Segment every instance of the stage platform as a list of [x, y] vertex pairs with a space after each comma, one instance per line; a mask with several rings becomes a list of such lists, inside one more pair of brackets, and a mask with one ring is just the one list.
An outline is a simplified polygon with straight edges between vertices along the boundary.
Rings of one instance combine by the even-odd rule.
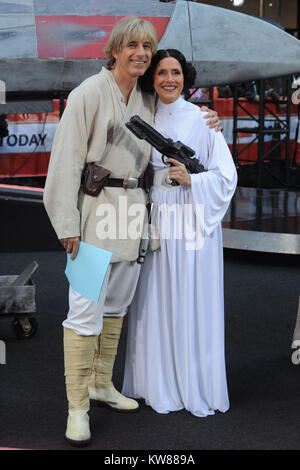
[[[261, 252], [291, 254], [300, 254], [300, 192], [276, 189], [262, 189], [243, 187], [237, 187], [236, 191], [222, 224], [223, 230], [223, 242], [224, 248]], [[42, 202], [43, 189], [17, 186], [0, 185], [0, 208], [3, 222], [0, 234], [0, 251], [49, 251], [61, 249], [61, 245], [58, 241], [49, 221]]]
[[276, 189], [263, 189], [242, 187], [238, 187], [232, 200], [229, 208], [223, 220], [223, 244], [225, 248], [230, 248], [234, 249], [289, 254], [300, 254], [300, 192]]

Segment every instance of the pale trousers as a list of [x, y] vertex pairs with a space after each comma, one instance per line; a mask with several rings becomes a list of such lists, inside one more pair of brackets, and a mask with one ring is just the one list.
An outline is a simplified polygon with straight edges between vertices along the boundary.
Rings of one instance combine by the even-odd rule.
[[136, 262], [124, 262], [110, 263], [104, 282], [102, 286], [99, 302], [95, 302], [84, 297], [69, 287], [69, 309], [67, 317], [62, 326], [72, 329], [76, 333], [83, 336], [98, 335], [102, 332], [103, 316], [110, 316], [123, 317], [126, 315], [128, 307], [132, 301], [136, 288], [140, 272], [141, 265]]

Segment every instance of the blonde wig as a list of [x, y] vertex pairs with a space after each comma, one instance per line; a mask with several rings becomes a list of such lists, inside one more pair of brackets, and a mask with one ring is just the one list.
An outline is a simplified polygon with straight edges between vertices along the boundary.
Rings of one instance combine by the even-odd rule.
[[136, 17], [127, 17], [116, 24], [112, 31], [104, 51], [107, 57], [107, 68], [112, 70], [115, 60], [112, 53], [119, 52], [123, 46], [132, 40], [143, 41], [150, 41], [152, 48], [152, 54], [155, 54], [157, 50], [157, 37], [155, 28], [149, 21]]

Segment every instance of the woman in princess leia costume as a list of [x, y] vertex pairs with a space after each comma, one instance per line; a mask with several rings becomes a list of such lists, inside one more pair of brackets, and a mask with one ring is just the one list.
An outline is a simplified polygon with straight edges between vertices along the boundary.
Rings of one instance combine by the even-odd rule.
[[[180, 94], [186, 89], [191, 88], [195, 77], [195, 70], [178, 50], [160, 50], [154, 57], [150, 68], [140, 80], [142, 89], [151, 93], [154, 88], [159, 98], [154, 124], [155, 129], [164, 136], [183, 143], [193, 149], [197, 158], [207, 171], [190, 175], [183, 164], [171, 159], [167, 161], [175, 166], [166, 167], [157, 149], [152, 149], [151, 160], [155, 170], [154, 185], [150, 194], [152, 203], [156, 210], [156, 221], [160, 238], [160, 249], [148, 254], [142, 269], [134, 299], [130, 307], [125, 373], [123, 393], [130, 397], [141, 398], [157, 412], [162, 413], [184, 409], [199, 417], [214, 414], [215, 410], [226, 412], [229, 407], [225, 365], [224, 343], [223, 254], [221, 222], [236, 188], [237, 176], [234, 163], [223, 135], [208, 128], [199, 107], [185, 100]], [[179, 185], [174, 186], [169, 183], [175, 179]]]

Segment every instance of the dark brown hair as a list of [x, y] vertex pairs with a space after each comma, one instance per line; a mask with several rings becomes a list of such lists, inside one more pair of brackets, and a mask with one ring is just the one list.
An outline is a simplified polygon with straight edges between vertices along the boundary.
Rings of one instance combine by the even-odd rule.
[[150, 66], [143, 76], [139, 77], [139, 83], [142, 90], [149, 93], [153, 93], [154, 91], [153, 84], [155, 71], [160, 61], [165, 58], [170, 57], [175, 58], [181, 65], [184, 78], [184, 84], [183, 93], [193, 86], [196, 76], [196, 71], [194, 67], [191, 63], [187, 62], [183, 54], [179, 51], [175, 49], [160, 49], [153, 57]]

